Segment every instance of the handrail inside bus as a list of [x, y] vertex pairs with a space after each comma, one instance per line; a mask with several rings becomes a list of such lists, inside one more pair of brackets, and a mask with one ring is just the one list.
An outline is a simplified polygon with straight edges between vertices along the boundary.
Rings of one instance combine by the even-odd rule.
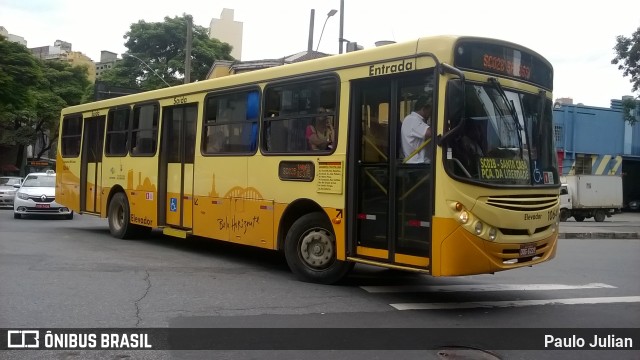
[[367, 137], [369, 136], [364, 135], [363, 137], [366, 143], [367, 143], [372, 146], [375, 151], [381, 156], [383, 157], [385, 161], [388, 159], [388, 158], [385, 153], [381, 151], [377, 145], [372, 140]]
[[409, 160], [422, 150], [431, 140], [431, 138], [430, 138], [428, 139], [427, 139], [407, 157], [401, 162], [404, 164], [406, 164], [408, 160]]
[[381, 183], [377, 181], [377, 179], [367, 170], [369, 169], [364, 169], [365, 174], [378, 186], [385, 195], [389, 195], [387, 191]]
[[403, 195], [399, 198], [399, 200], [403, 200], [412, 193], [421, 185], [429, 179], [430, 175], [431, 174], [427, 174], [421, 179]]
[[457, 164], [467, 176], [468, 178], [472, 178], [471, 174], [468, 171], [460, 161], [456, 158], [450, 158], [452, 159], [447, 159], [452, 161]]

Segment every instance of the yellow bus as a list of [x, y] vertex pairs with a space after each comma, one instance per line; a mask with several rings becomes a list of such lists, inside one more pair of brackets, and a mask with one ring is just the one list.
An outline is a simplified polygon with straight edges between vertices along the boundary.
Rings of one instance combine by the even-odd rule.
[[[282, 251], [294, 275], [305, 281], [334, 284], [357, 263], [444, 276], [484, 274], [541, 263], [555, 256], [558, 234], [559, 184], [552, 118], [552, 65], [539, 54], [515, 43], [476, 37], [437, 36], [218, 78], [65, 108], [61, 113], [57, 159], [57, 201], [79, 213], [107, 218], [111, 235], [121, 239], [143, 234], [155, 227], [174, 237], [195, 236]], [[405, 148], [419, 137], [402, 138], [410, 134], [426, 136], [410, 154]]]

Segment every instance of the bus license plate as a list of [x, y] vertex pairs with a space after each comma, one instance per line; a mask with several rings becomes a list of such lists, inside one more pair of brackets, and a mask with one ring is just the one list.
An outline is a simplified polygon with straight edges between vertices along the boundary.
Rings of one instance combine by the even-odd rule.
[[36, 204], [36, 208], [49, 208], [50, 206], [50, 204]]
[[534, 256], [536, 253], [536, 245], [535, 243], [531, 243], [529, 244], [523, 244], [520, 246], [519, 253], [520, 257]]

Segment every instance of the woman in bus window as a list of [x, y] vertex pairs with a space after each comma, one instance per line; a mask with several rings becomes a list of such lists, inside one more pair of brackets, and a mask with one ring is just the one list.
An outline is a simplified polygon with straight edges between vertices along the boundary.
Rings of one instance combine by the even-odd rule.
[[325, 115], [329, 112], [324, 108], [318, 108], [318, 114], [313, 120], [312, 124], [308, 125], [306, 131], [306, 137], [310, 150], [325, 150], [333, 148], [334, 133], [333, 128], [329, 120], [329, 116]]

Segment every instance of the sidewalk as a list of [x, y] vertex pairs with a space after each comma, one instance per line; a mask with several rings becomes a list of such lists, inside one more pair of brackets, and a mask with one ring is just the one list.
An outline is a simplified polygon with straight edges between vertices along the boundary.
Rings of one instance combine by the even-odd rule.
[[582, 222], [576, 222], [573, 217], [566, 221], [560, 223], [559, 238], [572, 239], [588, 238], [599, 239], [603, 238], [616, 239], [640, 239], [640, 212], [624, 212], [615, 214], [611, 217], [607, 217], [604, 222], [597, 222], [592, 218], [586, 219]]

